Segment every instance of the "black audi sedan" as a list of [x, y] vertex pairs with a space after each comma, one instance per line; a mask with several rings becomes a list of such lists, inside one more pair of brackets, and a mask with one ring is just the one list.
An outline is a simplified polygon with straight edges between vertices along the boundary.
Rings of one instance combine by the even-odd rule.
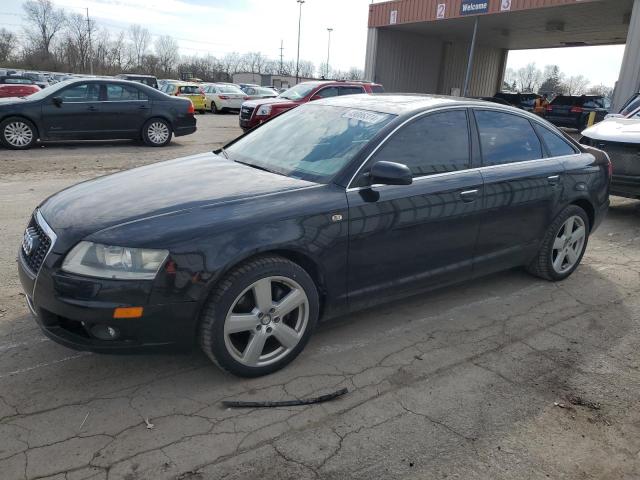
[[217, 151], [150, 165], [85, 182], [57, 193], [43, 202], [30, 218], [19, 253], [19, 274], [31, 310], [47, 337], [73, 348], [98, 352], [130, 352], [199, 345], [216, 364], [239, 376], [256, 376], [275, 371], [294, 359], [304, 347], [318, 321], [385, 301], [521, 265], [535, 275], [551, 281], [564, 280], [578, 267], [592, 232], [597, 228], [608, 208], [610, 164], [605, 152], [579, 145], [544, 120], [521, 110], [481, 101], [445, 97], [390, 95], [358, 95], [320, 100], [280, 115]]
[[151, 87], [132, 81], [102, 78], [90, 79], [74, 79], [60, 82], [41, 91], [22, 98], [0, 98], [0, 142], [6, 147], [12, 149], [29, 149], [39, 141], [64, 140], [142, 139], [148, 146], [164, 146], [171, 142], [172, 135], [179, 136], [194, 133], [196, 128], [194, 107], [188, 99], [169, 96]]

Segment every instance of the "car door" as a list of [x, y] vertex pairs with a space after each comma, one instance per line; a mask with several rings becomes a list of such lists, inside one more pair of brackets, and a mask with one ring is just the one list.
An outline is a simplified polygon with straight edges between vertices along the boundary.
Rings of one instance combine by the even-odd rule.
[[93, 82], [74, 84], [47, 98], [42, 105], [42, 122], [45, 138], [82, 138], [93, 137], [101, 128], [100, 116], [101, 112], [100, 92], [101, 84]]
[[106, 100], [102, 106], [102, 112], [101, 121], [102, 131], [105, 138], [126, 138], [138, 135], [147, 119], [151, 117], [151, 102], [148, 96], [140, 89], [135, 86], [131, 85], [116, 83], [106, 83]]
[[482, 159], [482, 174], [484, 182], [484, 196], [482, 206], [482, 216], [476, 254], [475, 267], [476, 272], [497, 271], [527, 262], [537, 251], [539, 243], [552, 220], [555, 208], [561, 195], [564, 170], [562, 163], [556, 158], [545, 155], [542, 144], [529, 119], [515, 113], [486, 109], [475, 109], [474, 113]]
[[[355, 308], [364, 306], [378, 298], [402, 295], [430, 286], [455, 280], [471, 273], [474, 249], [479, 227], [479, 206], [482, 201], [482, 176], [472, 161], [467, 109], [462, 108], [430, 112], [413, 118], [401, 126], [382, 144], [356, 176], [347, 192], [349, 207], [349, 260], [348, 279], [350, 305]], [[372, 164], [382, 160], [406, 164], [414, 176], [412, 185], [392, 186], [370, 185], [367, 176]]]

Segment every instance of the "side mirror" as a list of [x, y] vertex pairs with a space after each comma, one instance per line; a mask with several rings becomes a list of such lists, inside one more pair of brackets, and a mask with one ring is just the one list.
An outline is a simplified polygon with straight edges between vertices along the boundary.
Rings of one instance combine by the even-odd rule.
[[406, 165], [394, 162], [384, 161], [379, 161], [373, 165], [370, 172], [371, 184], [396, 185], [408, 185], [412, 184], [413, 178], [411, 171]]
[[56, 96], [57, 97], [53, 97], [52, 100], [53, 104], [59, 107], [62, 105], [63, 101], [62, 97]]

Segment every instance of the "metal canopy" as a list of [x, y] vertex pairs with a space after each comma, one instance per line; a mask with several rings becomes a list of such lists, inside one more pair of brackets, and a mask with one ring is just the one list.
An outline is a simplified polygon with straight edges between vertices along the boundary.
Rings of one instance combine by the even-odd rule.
[[393, 30], [417, 33], [421, 35], [439, 37], [445, 40], [459, 40], [469, 42], [475, 19], [479, 17], [478, 45], [514, 50], [589, 45], [623, 44], [626, 42], [630, 16], [633, 6], [633, 0], [616, 0], [576, 3], [560, 6], [527, 9], [510, 12], [468, 16], [383, 26], [377, 27], [386, 30]]

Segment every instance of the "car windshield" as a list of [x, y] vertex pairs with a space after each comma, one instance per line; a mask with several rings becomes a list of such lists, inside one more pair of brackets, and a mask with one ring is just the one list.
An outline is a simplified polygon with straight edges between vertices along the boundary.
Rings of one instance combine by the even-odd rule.
[[228, 147], [225, 152], [230, 159], [276, 173], [301, 179], [325, 183], [352, 160], [355, 156], [371, 139], [379, 131], [396, 116], [394, 115], [352, 108], [317, 105], [304, 105], [275, 118]]
[[313, 84], [299, 84], [293, 87], [292, 87], [281, 94], [280, 97], [291, 100], [298, 100], [303, 98], [307, 96], [317, 85]]
[[29, 100], [40, 100], [46, 98], [50, 96], [55, 96], [56, 93], [71, 84], [77, 81], [77, 79], [72, 79], [60, 82], [59, 82], [35, 93], [28, 96]]

